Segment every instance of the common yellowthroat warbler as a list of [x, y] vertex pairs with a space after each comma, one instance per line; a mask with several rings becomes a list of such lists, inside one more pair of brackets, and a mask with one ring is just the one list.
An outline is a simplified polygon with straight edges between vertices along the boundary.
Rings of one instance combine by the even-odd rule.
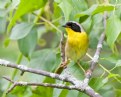
[[[65, 47], [65, 56], [70, 59], [76, 62], [77, 61], [83, 57], [84, 57], [85, 53], [86, 54], [88, 47], [89, 42], [88, 37], [86, 32], [82, 31], [82, 29], [79, 23], [72, 21], [67, 22], [64, 26], [63, 24], [63, 26], [65, 29], [67, 33], [67, 39]], [[61, 69], [63, 68], [58, 68], [58, 69], [56, 72], [57, 73], [61, 73], [62, 71], [62, 70], [58, 70]]]

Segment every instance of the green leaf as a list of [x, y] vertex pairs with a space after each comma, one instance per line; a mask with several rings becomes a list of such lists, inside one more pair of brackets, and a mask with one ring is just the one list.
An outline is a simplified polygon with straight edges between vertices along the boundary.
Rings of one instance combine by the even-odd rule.
[[[54, 96], [55, 97], [67, 97], [67, 95], [69, 91], [65, 89], [60, 89], [54, 88], [53, 92]], [[68, 83], [63, 83], [62, 81], [56, 80], [56, 83], [63, 84], [68, 86], [70, 84]]]
[[[66, 97], [67, 95], [67, 94], [66, 92], [64, 96], [61, 96], [62, 91], [65, 91], [61, 89], [54, 88], [53, 92], [54, 96], [55, 97]], [[60, 82], [59, 81], [59, 83], [60, 83]]]
[[10, 39], [15, 40], [17, 40], [23, 38], [29, 34], [34, 25], [35, 24], [29, 23], [21, 23], [19, 24], [18, 24], [15, 26], [14, 27], [12, 30], [12, 32], [10, 36]]
[[119, 58], [119, 57], [114, 54], [113, 54], [106, 56], [102, 58], [101, 59], [101, 60], [105, 60], [109, 62], [110, 63], [116, 64]]
[[[83, 80], [84, 79], [84, 75], [82, 70], [74, 61], [70, 61], [69, 65], [68, 63], [68, 68], [69, 70], [73, 75], [74, 76], [78, 79]], [[88, 66], [84, 63], [83, 62], [82, 60], [80, 64], [82, 67], [85, 65], [85, 67]], [[85, 69], [86, 68], [84, 68], [84, 69]]]
[[59, 6], [63, 12], [64, 13], [65, 21], [68, 21], [69, 19], [70, 14], [73, 8], [69, 2], [70, 1], [65, 0], [61, 0], [63, 1], [59, 4]]
[[114, 10], [115, 7], [112, 5], [101, 5], [97, 6], [97, 7], [92, 13], [92, 15], [94, 15], [98, 13], [100, 13], [106, 11], [110, 11]]
[[107, 77], [106, 79], [100, 78], [94, 78], [92, 79], [91, 79], [90, 83], [89, 83], [91, 87], [97, 91], [101, 89], [108, 81]]
[[115, 89], [116, 96], [119, 97], [120, 97], [121, 93], [121, 89], [117, 89], [119, 88]]
[[[54, 6], [53, 17], [54, 18], [59, 18], [60, 17], [62, 13], [61, 14], [61, 10], [57, 3], [54, 3], [53, 6]], [[57, 22], [58, 22], [58, 21], [57, 20]]]
[[[87, 10], [76, 15], [77, 18], [80, 18], [80, 23], [84, 21], [90, 16], [92, 16], [99, 13], [106, 11], [110, 11], [114, 10], [114, 6], [110, 5], [95, 5], [97, 4], [93, 5]], [[83, 19], [84, 19], [84, 20], [83, 21]]]
[[114, 48], [114, 44], [120, 34], [121, 30], [120, 28], [121, 26], [121, 22], [119, 18], [115, 15], [111, 16], [107, 21], [106, 31], [107, 41], [108, 45], [112, 48], [113, 51]]
[[[61, 89], [59, 94], [58, 92], [53, 94], [58, 94], [60, 95], [55, 97], [67, 97], [67, 95], [69, 91], [65, 89], [62, 90]], [[63, 84], [63, 83], [62, 82], [62, 84]], [[59, 89], [58, 90], [59, 92]]]
[[67, 95], [66, 97], [77, 97], [79, 92], [79, 91], [74, 90], [70, 90]]
[[86, 16], [84, 15], [90, 16], [94, 10], [98, 7], [98, 5], [94, 5], [92, 6], [87, 10], [77, 14], [76, 17], [78, 18], [81, 17], [79, 18]]
[[10, 41], [9, 37], [8, 39], [7, 37], [4, 41], [4, 46], [7, 47], [9, 45]]
[[114, 6], [112, 5], [95, 5], [97, 4], [93, 5], [87, 10], [76, 15], [76, 17], [80, 17], [86, 15], [93, 15], [106, 11], [110, 11], [114, 10]]
[[30, 1], [26, 0], [21, 0], [19, 5], [13, 17], [8, 26], [7, 31], [8, 32], [10, 32], [11, 29], [14, 24], [15, 24], [16, 20], [17, 20], [22, 16], [27, 13], [34, 11], [44, 6], [47, 0], [28, 0]]
[[[12, 94], [21, 94], [26, 91], [27, 87], [28, 86], [22, 86], [24, 87], [18, 86], [12, 91]], [[20, 90], [21, 90], [21, 91], [20, 92]]]
[[[16, 86], [18, 87], [14, 87], [16, 88], [10, 93], [16, 95], [18, 97], [30, 97], [32, 95], [32, 91], [31, 87], [27, 86]], [[12, 95], [12, 97], [13, 97], [13, 96]]]
[[83, 17], [82, 15], [80, 19], [79, 17], [79, 22], [81, 23], [85, 21], [89, 16], [88, 15], [84, 15]]
[[88, 9], [88, 5], [86, 1], [85, 3], [85, 0], [69, 0], [69, 1], [71, 5], [72, 7], [73, 5], [73, 12], [75, 12], [75, 14], [74, 15], [78, 13], [87, 9]]
[[37, 41], [37, 31], [35, 27], [33, 27], [29, 34], [25, 37], [21, 39], [18, 40], [18, 42], [19, 48], [23, 55], [29, 58], [30, 58], [30, 57], [32, 53], [35, 48]]
[[56, 61], [56, 53], [51, 49], [43, 49], [45, 50], [40, 50], [33, 53], [32, 56], [30, 63], [30, 66], [34, 68], [40, 68], [47, 71], [53, 71], [53, 66], [54, 68], [56, 64], [57, 66]]
[[[33, 92], [31, 97], [49, 97], [53, 97], [53, 88], [49, 87], [38, 86], [34, 89], [33, 89], [32, 93]], [[55, 83], [55, 79], [54, 79], [47, 77], [46, 77], [43, 82], [44, 83]], [[37, 96], [35, 96], [35, 95], [36, 95]]]
[[89, 96], [82, 92], [79, 92], [77, 97], [89, 97]]

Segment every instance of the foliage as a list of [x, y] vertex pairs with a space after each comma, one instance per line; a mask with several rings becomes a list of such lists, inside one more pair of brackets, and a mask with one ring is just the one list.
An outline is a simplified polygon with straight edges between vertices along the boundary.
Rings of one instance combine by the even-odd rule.
[[[104, 42], [102, 53], [101, 53], [98, 67], [94, 70], [93, 76], [89, 84], [92, 87], [104, 97], [121, 97], [121, 69], [120, 71], [121, 65], [121, 47], [120, 49], [121, 43], [121, 28], [120, 30], [121, 22], [121, 0], [110, 0], [106, 3], [102, 0], [43, 0], [0, 0], [0, 58], [7, 59], [17, 63], [21, 63], [33, 68], [38, 68], [52, 72], [59, 66], [61, 60], [60, 55], [59, 45], [61, 34], [64, 30], [61, 26], [66, 22], [72, 20], [70, 21], [75, 21], [80, 22], [83, 27], [88, 34], [90, 39], [90, 44], [88, 52], [91, 56], [93, 56], [101, 33], [104, 32], [103, 15], [104, 12], [107, 11], [108, 15], [105, 33], [106, 33], [106, 38]], [[89, 97], [82, 93], [75, 91], [64, 90], [56, 89], [41, 87], [16, 87], [11, 93], [6, 96], [4, 94], [8, 88], [10, 84], [1, 78], [0, 79], [0, 97]], [[58, 83], [62, 82], [48, 78], [40, 76], [26, 73], [20, 78], [20, 72], [18, 71], [0, 67], [0, 76], [7, 75], [11, 76], [12, 79], [16, 80], [20, 80], [32, 82], [43, 82]], [[73, 75], [79, 79], [83, 79], [84, 75], [81, 69], [76, 64], [75, 66], [73, 62], [69, 64], [69, 68]], [[82, 66], [85, 70], [89, 67], [88, 61], [91, 59], [87, 57], [80, 61]]]

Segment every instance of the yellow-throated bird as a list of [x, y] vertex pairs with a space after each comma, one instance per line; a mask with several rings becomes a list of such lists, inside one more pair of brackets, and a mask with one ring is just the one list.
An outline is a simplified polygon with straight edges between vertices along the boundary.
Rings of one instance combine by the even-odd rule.
[[[76, 62], [77, 61], [83, 57], [84, 57], [85, 53], [86, 54], [88, 47], [89, 42], [87, 33], [83, 31], [82, 30], [82, 29], [79, 23], [72, 21], [67, 22], [65, 25], [62, 26], [65, 27], [67, 34], [67, 39], [65, 47], [65, 56], [70, 59]], [[60, 71], [58, 67], [58, 71], [57, 69], [56, 73], [60, 73], [63, 71], [61, 70]], [[63, 68], [59, 68], [61, 69]]]

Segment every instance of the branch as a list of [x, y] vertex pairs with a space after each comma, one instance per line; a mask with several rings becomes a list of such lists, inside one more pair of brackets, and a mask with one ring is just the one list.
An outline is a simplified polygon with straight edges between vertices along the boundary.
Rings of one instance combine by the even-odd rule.
[[95, 68], [98, 62], [101, 51], [104, 39], [105, 39], [105, 35], [106, 23], [107, 14], [105, 11], [104, 16], [103, 22], [104, 24], [104, 32], [102, 33], [98, 42], [97, 48], [91, 63], [90, 66], [90, 67], [87, 72], [85, 76], [86, 79], [90, 79], [93, 71], [94, 71]]
[[65, 44], [64, 33], [62, 31], [61, 36], [60, 46], [61, 54], [61, 58], [62, 62], [60, 63], [64, 63], [65, 61]]
[[7, 77], [2, 77], [5, 79], [11, 82], [12, 83], [13, 83], [12, 87], [7, 91], [7, 93], [11, 92], [16, 86], [40, 86], [49, 87], [63, 89], [74, 90], [74, 89], [78, 90], [77, 89], [74, 85], [68, 86], [61, 84], [56, 84], [42, 83], [38, 83], [28, 82], [24, 82], [22, 81], [18, 82], [14, 81]]
[[[37, 69], [29, 68], [23, 65], [20, 65], [14, 64], [8, 61], [1, 59], [0, 60], [0, 65], [3, 66], [10, 67], [11, 68], [15, 68], [25, 72], [28, 72], [36, 74], [45, 76], [60, 80], [62, 81], [69, 82], [72, 84], [73, 84], [74, 87], [70, 87], [70, 89], [79, 90], [77, 91], [83, 92], [88, 95], [92, 97], [103, 97], [101, 96], [97, 93], [89, 86], [86, 84], [85, 83], [87, 82], [83, 81], [85, 82], [77, 80], [76, 78], [71, 75], [66, 75], [68, 74], [62, 75], [60, 75], [53, 73], [42, 70], [38, 69], [40, 70]], [[14, 83], [12, 89], [17, 85], [13, 82], [15, 81], [11, 81], [10, 79], [7, 80], [13, 83]], [[50, 85], [49, 83], [48, 86]], [[54, 83], [53, 85], [55, 85]], [[11, 90], [10, 88], [9, 90]]]
[[[6, 92], [8, 93], [12, 91], [16, 86], [41, 86], [55, 88], [64, 89], [73, 90], [77, 90], [82, 92], [83, 91], [79, 88], [73, 85], [68, 86], [61, 84], [56, 84], [42, 83], [37, 83], [23, 82], [16, 82], [12, 80], [7, 77], [2, 77], [5, 79], [11, 82], [12, 84], [13, 82], [13, 86]], [[89, 87], [88, 86], [85, 90], [85, 93], [90, 93], [90, 95], [88, 96], [95, 97], [102, 97], [98, 95], [100, 94], [95, 93], [94, 90]]]

